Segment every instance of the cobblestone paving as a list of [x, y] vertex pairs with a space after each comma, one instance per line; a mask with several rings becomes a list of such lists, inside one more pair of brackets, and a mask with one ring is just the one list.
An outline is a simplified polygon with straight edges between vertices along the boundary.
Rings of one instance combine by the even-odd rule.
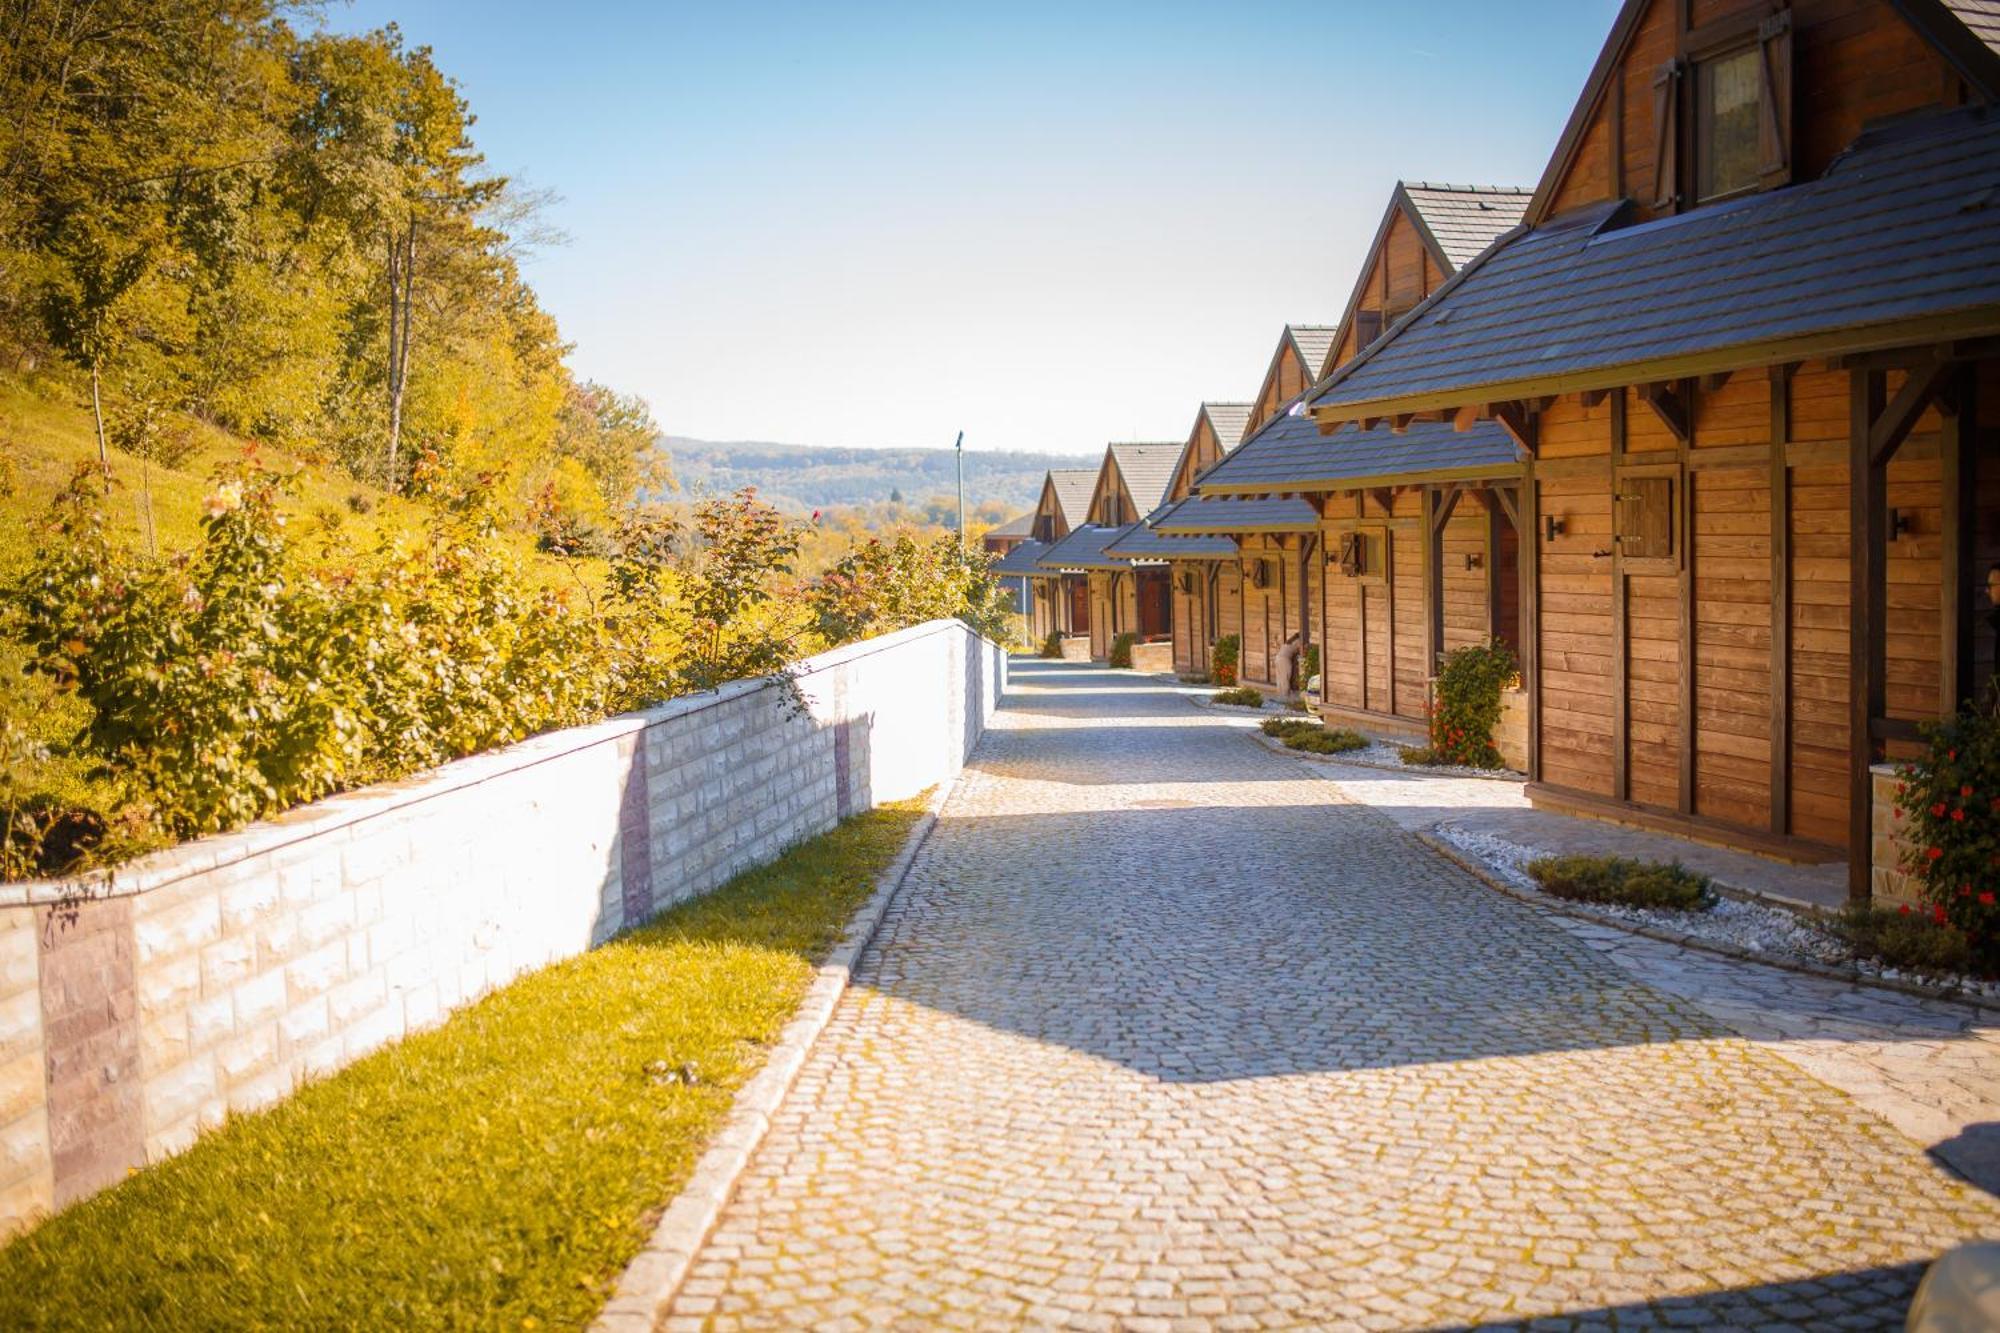
[[1153, 683], [1073, 665], [1018, 669], [1014, 691], [678, 1298], [671, 1327], [979, 1327], [1178, 1328], [1548, 1326], [1895, 1327], [1923, 1262], [1960, 1239], [2000, 1233], [2000, 1208], [1878, 1117], [1678, 996], [1649, 986], [1576, 935], [1470, 879], [1383, 817]]

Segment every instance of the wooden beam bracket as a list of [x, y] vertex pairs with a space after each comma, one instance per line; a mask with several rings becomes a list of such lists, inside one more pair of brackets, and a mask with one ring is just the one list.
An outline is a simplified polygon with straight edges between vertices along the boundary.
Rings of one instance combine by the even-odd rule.
[[1650, 383], [1639, 385], [1639, 396], [1683, 446], [1689, 444], [1692, 437], [1692, 415], [1688, 399], [1678, 384], [1664, 383]]
[[1519, 447], [1532, 457], [1538, 452], [1538, 416], [1521, 403], [1497, 403], [1489, 406], [1488, 412], [1507, 432]]
[[1925, 410], [1930, 404], [1946, 376], [1946, 364], [1939, 362], [1932, 362], [1910, 371], [1902, 386], [1871, 423], [1868, 436], [1868, 462], [1874, 466], [1885, 465], [1906, 439]]

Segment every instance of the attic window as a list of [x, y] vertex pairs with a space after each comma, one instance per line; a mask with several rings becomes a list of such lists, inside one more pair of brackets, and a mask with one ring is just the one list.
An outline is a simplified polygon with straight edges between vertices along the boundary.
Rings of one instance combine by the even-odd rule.
[[1698, 199], [1708, 200], [1754, 188], [1760, 182], [1761, 56], [1756, 46], [1747, 46], [1696, 65]]

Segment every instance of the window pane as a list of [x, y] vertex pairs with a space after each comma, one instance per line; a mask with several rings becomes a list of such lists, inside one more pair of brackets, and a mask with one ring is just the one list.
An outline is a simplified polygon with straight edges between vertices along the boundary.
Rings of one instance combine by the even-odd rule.
[[1757, 185], [1760, 172], [1760, 55], [1754, 46], [1699, 65], [1699, 115], [1700, 142], [1697, 147], [1698, 191], [1701, 198], [1714, 197]]

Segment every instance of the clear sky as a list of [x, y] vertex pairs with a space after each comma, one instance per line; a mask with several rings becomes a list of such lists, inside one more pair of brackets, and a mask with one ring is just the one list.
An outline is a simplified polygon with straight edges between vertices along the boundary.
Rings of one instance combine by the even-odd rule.
[[1616, 0], [1403, 0], [1230, 3], [653, 3], [575, 0], [353, 0], [326, 19], [343, 30], [397, 22], [464, 86], [491, 166], [561, 195], [553, 219], [572, 239], [533, 263], [529, 276], [570, 340], [577, 372], [644, 396], [671, 434], [839, 445], [945, 446], [963, 428], [968, 447], [1097, 452], [1108, 439], [1185, 439], [1199, 400], [1250, 398], [1286, 323], [1337, 321], [1395, 179], [1533, 185], [1612, 20]]

